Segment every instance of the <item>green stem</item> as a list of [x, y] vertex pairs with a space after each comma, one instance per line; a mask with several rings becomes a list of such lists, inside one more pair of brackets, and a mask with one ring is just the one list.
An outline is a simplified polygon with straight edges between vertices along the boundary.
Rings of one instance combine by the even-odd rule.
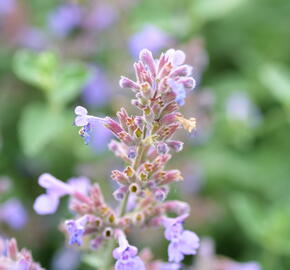
[[129, 196], [129, 192], [128, 190], [122, 202], [122, 205], [121, 205], [119, 217], [121, 217], [125, 215], [128, 201]]

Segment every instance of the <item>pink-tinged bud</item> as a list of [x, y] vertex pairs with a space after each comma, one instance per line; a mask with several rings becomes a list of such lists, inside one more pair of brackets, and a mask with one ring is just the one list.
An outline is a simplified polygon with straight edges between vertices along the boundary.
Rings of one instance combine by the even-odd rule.
[[116, 122], [116, 121], [109, 117], [107, 117], [105, 118], [105, 122], [104, 126], [108, 128], [110, 130], [116, 135], [118, 136], [118, 133], [122, 132], [123, 131], [124, 131], [122, 127], [121, 127], [119, 123]]
[[125, 109], [126, 108], [121, 107], [123, 108], [119, 109], [121, 110], [117, 112], [117, 116], [120, 123], [123, 129], [127, 131], [127, 126], [126, 121], [127, 123], [127, 118], [129, 117]]
[[159, 59], [158, 64], [158, 72], [159, 74], [165, 64], [168, 60], [168, 59], [164, 53], [162, 53]]
[[157, 77], [156, 76], [156, 68], [154, 59], [151, 52], [149, 50], [145, 49], [143, 49], [140, 53], [139, 57], [142, 62], [146, 65], [148, 66], [149, 70], [151, 73], [153, 78]]
[[161, 207], [167, 212], [176, 213], [178, 215], [188, 214], [190, 211], [190, 206], [185, 202], [175, 200], [173, 201], [168, 201], [162, 204]]
[[141, 103], [140, 101], [136, 99], [132, 99], [131, 102], [132, 105], [142, 110], [143, 109], [146, 107], [142, 104]]
[[[145, 100], [147, 103], [147, 99], [150, 99], [152, 96], [152, 89], [149, 83], [147, 82], [141, 84], [141, 89], [140, 93], [141, 95]], [[141, 102], [144, 103], [145, 103], [145, 102]]]
[[182, 151], [184, 143], [180, 141], [169, 141], [168, 140], [167, 145], [176, 152], [178, 152]]
[[190, 90], [194, 89], [196, 85], [196, 81], [192, 78], [190, 77], [186, 77], [188, 78], [182, 78], [178, 80], [178, 83], [182, 83], [184, 87], [185, 88], [189, 90]]
[[134, 224], [138, 225], [142, 225], [144, 223], [145, 217], [144, 213], [140, 212], [138, 214], [137, 212], [134, 216]]
[[15, 260], [17, 259], [18, 249], [16, 240], [14, 238], [12, 239], [8, 242], [8, 247], [7, 252], [8, 250], [8, 255], [11, 259]]
[[115, 199], [119, 201], [123, 200], [125, 196], [127, 191], [128, 191], [128, 187], [126, 186], [122, 186], [119, 188], [115, 191], [114, 191], [113, 195]]
[[178, 106], [176, 102], [172, 102], [168, 104], [163, 110], [161, 114], [161, 116], [163, 116], [170, 113], [174, 112], [178, 110]]
[[160, 137], [160, 139], [166, 140], [170, 138], [176, 131], [180, 126], [179, 124], [173, 124], [169, 126], [159, 130], [157, 133]]
[[126, 77], [122, 76], [121, 77], [121, 78], [119, 82], [120, 87], [123, 88], [127, 88], [131, 89], [135, 92], [139, 90], [140, 88], [140, 86], [135, 82]]
[[172, 124], [176, 122], [177, 119], [176, 118], [177, 115], [179, 115], [179, 113], [173, 112], [174, 113], [170, 113], [165, 115], [160, 119], [160, 123], [163, 125], [167, 126]]
[[131, 145], [133, 143], [133, 139], [127, 132], [123, 131], [124, 132], [120, 132], [119, 131], [118, 136], [122, 142], [126, 143], [124, 144]]
[[192, 71], [192, 67], [191, 67], [187, 65], [183, 65], [181, 66], [180, 66], [173, 70], [171, 74], [170, 75], [171, 78], [179, 76], [182, 77], [186, 77], [190, 75], [191, 75]]
[[168, 171], [162, 171], [157, 173], [152, 177], [157, 180], [159, 185], [165, 185], [182, 180], [184, 178], [181, 176], [181, 172], [178, 170], [172, 170]]
[[176, 93], [173, 92], [175, 91], [168, 91], [163, 94], [162, 95], [162, 99], [164, 103], [169, 103], [173, 101], [175, 101], [176, 97]]
[[168, 151], [169, 150], [167, 144], [163, 142], [159, 142], [156, 147], [157, 148], [157, 152], [160, 154], [166, 154]]
[[160, 79], [165, 77], [169, 75], [171, 72], [173, 68], [173, 65], [169, 62], [167, 62], [162, 68], [159, 73], [159, 77]]
[[130, 162], [130, 158], [128, 158], [127, 147], [125, 146], [121, 143], [116, 141], [117, 140], [111, 140], [109, 144], [108, 145], [109, 149], [118, 157], [122, 158], [125, 162]]
[[116, 181], [120, 184], [123, 185], [127, 185], [129, 184], [129, 180], [126, 175], [122, 172], [118, 170], [113, 170], [111, 174], [111, 178]]

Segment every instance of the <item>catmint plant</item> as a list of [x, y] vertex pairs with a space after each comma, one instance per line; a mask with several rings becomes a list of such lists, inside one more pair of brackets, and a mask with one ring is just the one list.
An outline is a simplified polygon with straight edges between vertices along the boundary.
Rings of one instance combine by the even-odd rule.
[[[35, 200], [34, 208], [38, 214], [50, 214], [55, 212], [61, 198], [67, 194], [70, 198], [69, 208], [76, 215], [71, 219], [64, 221], [61, 227], [67, 236], [69, 245], [80, 246], [84, 249], [95, 250], [96, 253], [105, 251], [102, 266], [97, 269], [133, 270], [154, 269], [180, 269], [182, 261], [185, 255], [195, 255], [199, 246], [199, 238], [195, 233], [184, 229], [183, 224], [189, 214], [190, 208], [186, 202], [174, 200], [166, 200], [171, 184], [183, 180], [181, 172], [177, 169], [167, 170], [166, 166], [173, 153], [181, 151], [184, 143], [173, 138], [178, 129], [183, 128], [189, 132], [193, 131], [196, 126], [195, 118], [187, 118], [180, 112], [180, 108], [185, 102], [187, 92], [195, 87], [195, 81], [191, 76], [191, 67], [184, 64], [185, 56], [183, 51], [171, 49], [161, 55], [159, 59], [154, 59], [151, 52], [145, 48], [140, 53], [138, 62], [134, 64], [136, 79], [132, 80], [122, 76], [120, 80], [120, 87], [131, 89], [135, 96], [131, 103], [140, 111], [140, 115], [129, 115], [125, 108], [121, 108], [117, 113], [117, 118], [91, 116], [85, 107], [77, 106], [75, 110], [75, 126], [80, 128], [79, 134], [84, 140], [85, 145], [90, 143], [93, 132], [99, 132], [93, 128], [96, 123], [102, 123], [116, 137], [109, 144], [109, 149], [126, 164], [123, 170], [113, 170], [110, 177], [119, 185], [113, 193], [114, 198], [119, 202], [116, 208], [112, 208], [106, 201], [98, 183], [91, 184], [88, 179], [83, 177], [71, 179], [66, 183], [49, 174], [40, 175], [39, 183], [46, 191]], [[164, 227], [164, 236], [169, 241], [168, 252], [168, 262], [154, 261], [145, 257], [143, 251], [139, 252], [137, 247], [128, 242], [128, 234], [133, 227], [143, 228], [149, 226]]]

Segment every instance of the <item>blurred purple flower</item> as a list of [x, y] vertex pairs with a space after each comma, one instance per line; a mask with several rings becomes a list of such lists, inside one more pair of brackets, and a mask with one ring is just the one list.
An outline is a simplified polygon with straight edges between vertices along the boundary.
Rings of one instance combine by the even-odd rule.
[[178, 263], [182, 261], [185, 255], [192, 255], [196, 254], [196, 250], [198, 249], [200, 245], [198, 236], [193, 232], [183, 229], [183, 224], [184, 220], [189, 216], [186, 214], [175, 218], [165, 218], [163, 222], [163, 226], [165, 227], [165, 238], [170, 241], [168, 249], [169, 261], [172, 262]]
[[225, 269], [226, 270], [261, 270], [261, 267], [258, 263], [254, 262], [240, 263], [232, 262], [232, 263], [228, 265]]
[[38, 29], [34, 28], [24, 28], [20, 33], [18, 37], [17, 38], [17, 42], [20, 46], [32, 49], [38, 50], [44, 48], [46, 43], [46, 39], [44, 33]]
[[61, 37], [64, 37], [68, 35], [76, 28], [80, 25], [82, 17], [82, 12], [79, 6], [74, 4], [65, 4], [60, 6], [55, 10], [51, 13], [49, 14], [48, 21], [49, 28], [57, 35]]
[[139, 258], [141, 257], [137, 256], [138, 250], [136, 247], [129, 245], [129, 244], [124, 234], [121, 234], [118, 239], [119, 243], [119, 247], [115, 248], [113, 252], [113, 257], [117, 260], [115, 266], [115, 270], [145, 270], [145, 267], [143, 261]]
[[25, 209], [19, 200], [15, 198], [12, 198], [0, 205], [0, 221], [2, 221], [6, 223], [12, 228], [16, 230], [18, 230], [22, 228], [26, 225], [27, 221], [27, 213]]
[[65, 222], [66, 228], [69, 235], [69, 243], [70, 245], [74, 245], [76, 244], [79, 246], [81, 246], [82, 242], [82, 238], [85, 231], [85, 226], [88, 220], [88, 218], [87, 216], [83, 216], [77, 220], [69, 220]]
[[181, 264], [171, 263], [166, 263], [160, 262], [156, 264], [157, 268], [155, 269], [162, 270], [179, 270], [181, 266], [179, 265]]
[[242, 122], [247, 123], [251, 126], [255, 126], [256, 125], [260, 122], [261, 118], [261, 116], [259, 112], [257, 107], [253, 104], [250, 98], [245, 92], [239, 91], [234, 91], [229, 97], [226, 103], [226, 114], [229, 119], [234, 121], [238, 121]]
[[63, 182], [56, 178], [50, 174], [44, 172], [39, 178], [39, 185], [46, 189], [46, 193], [38, 196], [35, 201], [33, 207], [36, 212], [41, 215], [53, 214], [57, 210], [59, 203], [60, 198], [66, 195], [71, 194], [76, 191], [81, 192], [81, 193], [87, 190], [88, 181], [89, 180], [83, 177], [71, 179], [68, 183]]
[[103, 70], [98, 67], [92, 66], [91, 69], [91, 75], [88, 81], [84, 87], [83, 90], [82, 97], [84, 101], [88, 106], [93, 107], [97, 107], [105, 105], [108, 101], [109, 99], [111, 94], [109, 90], [109, 86], [108, 79], [106, 75]]
[[12, 12], [16, 6], [16, 1], [14, 0], [1, 0], [0, 3], [0, 16], [2, 15], [6, 15]]
[[153, 25], [145, 25], [141, 31], [136, 33], [132, 36], [131, 37], [129, 41], [129, 50], [133, 57], [137, 58], [139, 54], [139, 53], [142, 49], [146, 48], [152, 52], [153, 54], [157, 54], [160, 50], [164, 48], [169, 47], [172, 42], [172, 40], [167, 33], [163, 31], [157, 27]]
[[52, 263], [52, 269], [55, 270], [74, 270], [78, 268], [80, 264], [80, 254], [77, 250], [70, 248], [62, 248], [54, 255]]
[[95, 5], [85, 19], [84, 26], [85, 28], [89, 30], [102, 31], [109, 27], [116, 21], [118, 14], [116, 8], [112, 5], [108, 3], [103, 2], [103, 3], [100, 2], [99, 4]]

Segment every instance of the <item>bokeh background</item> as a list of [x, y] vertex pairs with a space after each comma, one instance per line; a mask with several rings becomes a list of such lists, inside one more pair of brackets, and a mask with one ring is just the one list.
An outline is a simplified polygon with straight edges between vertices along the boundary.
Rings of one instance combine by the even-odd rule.
[[[185, 177], [184, 183], [174, 186], [169, 197], [187, 200], [192, 206], [191, 216], [185, 225], [203, 237], [210, 237], [215, 244], [216, 253], [240, 262], [256, 261], [266, 270], [290, 270], [290, 93], [290, 0], [111, 0], [50, 1], [36, 0], [0, 0], [0, 235], [17, 237], [20, 245], [31, 248], [35, 258], [48, 269], [63, 270], [94, 269], [79, 260], [79, 253], [75, 250], [66, 248], [64, 235], [58, 230], [58, 223], [71, 215], [67, 210], [67, 202], [63, 200], [57, 214], [50, 216], [37, 216], [32, 207], [34, 199], [42, 192], [37, 183], [38, 176], [46, 171], [65, 181], [74, 176], [84, 175], [100, 183], [106, 191], [109, 200], [113, 200], [111, 194], [113, 187], [109, 170], [123, 166], [106, 148], [110, 135], [101, 125], [90, 146], [85, 146], [79, 136], [77, 128], [73, 126], [73, 108], [77, 105], [87, 106], [92, 114], [113, 115], [120, 106], [126, 106], [130, 112], [134, 112], [130, 104], [131, 92], [119, 89], [118, 82], [120, 75], [133, 76], [132, 64], [141, 48], [148, 48], [157, 56], [161, 51], [172, 47], [184, 50], [187, 55], [187, 63], [194, 66], [194, 76], [198, 83], [196, 89], [189, 94], [185, 105], [182, 109], [185, 115], [197, 117], [198, 128], [192, 135], [180, 133], [180, 137], [186, 142], [185, 150], [173, 159], [172, 168], [180, 168]], [[133, 241], [140, 247], [153, 246], [153, 253], [157, 257], [166, 259], [166, 244], [161, 231], [150, 231], [139, 235]], [[191, 265], [194, 258], [187, 258], [186, 265]]]

